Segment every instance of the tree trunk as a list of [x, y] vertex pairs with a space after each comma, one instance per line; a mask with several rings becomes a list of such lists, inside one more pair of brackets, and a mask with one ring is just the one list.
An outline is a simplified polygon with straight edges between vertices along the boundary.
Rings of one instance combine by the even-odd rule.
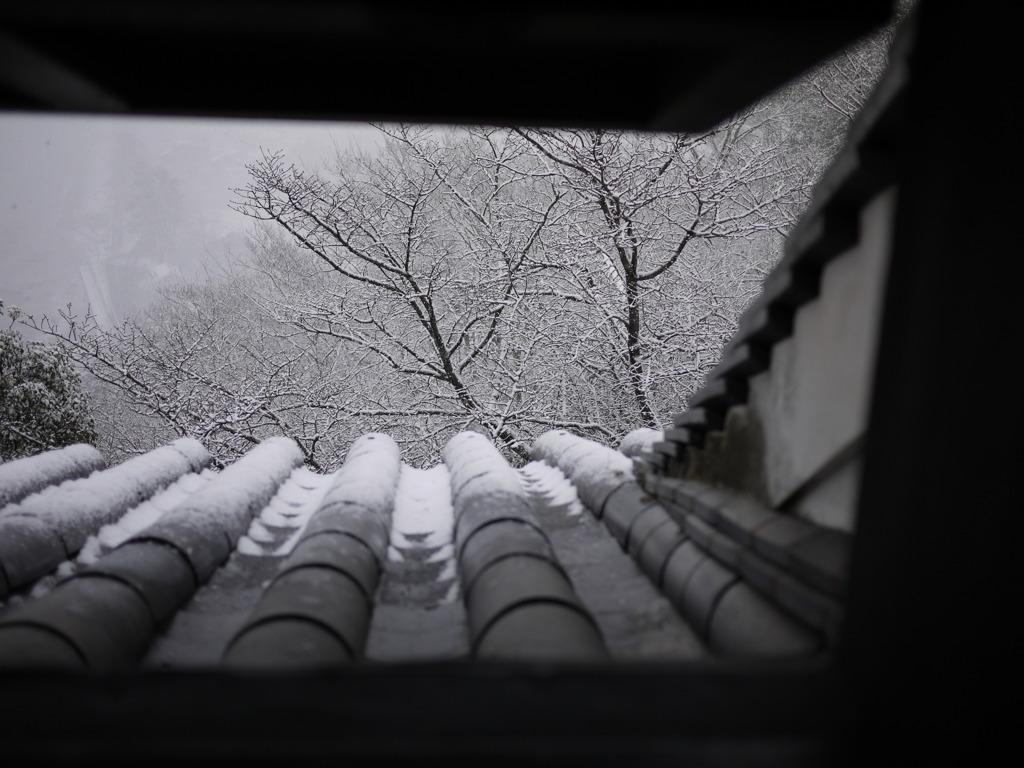
[[635, 278], [627, 273], [625, 280], [627, 307], [627, 356], [630, 380], [634, 398], [643, 426], [657, 429], [658, 425], [644, 385], [643, 358], [643, 345], [641, 337], [641, 311], [639, 295], [639, 285]]

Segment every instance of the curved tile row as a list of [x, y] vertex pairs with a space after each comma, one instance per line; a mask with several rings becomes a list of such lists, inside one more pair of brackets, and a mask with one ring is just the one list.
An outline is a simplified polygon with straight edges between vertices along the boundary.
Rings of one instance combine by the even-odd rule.
[[0, 510], [0, 597], [39, 578], [79, 551], [87, 539], [104, 525], [113, 522], [128, 510], [144, 501], [185, 474], [202, 470], [210, 462], [210, 455], [200, 443], [190, 438], [182, 438], [170, 444], [84, 478], [72, 480], [42, 490]]
[[671, 661], [695, 660], [707, 656], [707, 648], [690, 626], [644, 573], [630, 554], [623, 551], [602, 522], [589, 513], [579, 499], [576, 487], [560, 470], [543, 461], [532, 461], [518, 471], [524, 487], [533, 504], [534, 515], [544, 528], [551, 545], [579, 595], [598, 624], [611, 657], [623, 661], [660, 660]]
[[792, 515], [779, 513], [738, 494], [695, 481], [652, 476], [643, 478], [645, 488], [660, 498], [669, 500], [736, 542], [791, 574], [812, 588], [839, 598], [844, 595], [852, 542], [851, 534], [817, 525]]
[[512, 659], [555, 659], [577, 661], [606, 659], [608, 655], [598, 627], [579, 599], [532, 512], [532, 506], [515, 472], [485, 436], [474, 432], [463, 432], [452, 438], [442, 453], [449, 470], [455, 516], [456, 545], [475, 656], [483, 658]]
[[684, 466], [687, 446], [702, 448], [706, 432], [721, 430], [727, 409], [746, 402], [748, 378], [769, 368], [773, 345], [791, 335], [796, 311], [819, 295], [823, 270], [827, 264], [856, 245], [860, 236], [860, 213], [862, 205], [893, 182], [895, 138], [899, 112], [905, 108], [907, 79], [905, 62], [895, 61], [852, 125], [847, 145], [817, 185], [810, 206], [786, 240], [783, 258], [767, 278], [760, 295], [740, 318], [738, 329], [724, 351], [722, 360], [708, 377], [704, 386], [690, 398], [687, 410], [674, 416], [674, 429], [666, 430], [665, 439], [652, 445], [652, 451], [643, 458], [643, 463], [656, 470], [678, 471]]
[[845, 589], [852, 539], [849, 534], [813, 524], [792, 515], [778, 513], [737, 494], [697, 482], [647, 475], [642, 480], [644, 487], [671, 510], [686, 532], [699, 546], [745, 578], [754, 587], [809, 625], [824, 633], [830, 641], [837, 638], [843, 615], [842, 600]]
[[85, 477], [92, 473], [106, 468], [106, 462], [98, 450], [88, 444], [74, 444], [61, 448], [14, 460], [0, 464], [0, 510], [52, 485], [56, 485], [69, 480]]
[[558, 467], [576, 484], [582, 499], [653, 582], [665, 594], [713, 652], [728, 656], [806, 656], [823, 649], [823, 635], [767, 600], [736, 567], [740, 547], [723, 536], [717, 542], [686, 522], [681, 523], [656, 499], [647, 493], [632, 477], [612, 487], [606, 467], [630, 461], [613, 450], [563, 431], [550, 431], [534, 442], [533, 457]]
[[284, 668], [333, 666], [353, 661], [363, 655], [378, 582], [386, 558], [392, 509], [401, 463], [398, 446], [385, 434], [368, 434], [358, 439], [292, 551], [243, 626], [229, 644], [222, 659], [227, 666], [241, 668]]
[[229, 555], [255, 513], [264, 506], [303, 458], [296, 444], [287, 438], [274, 438], [263, 442], [145, 530], [131, 538], [90, 567], [65, 580], [45, 596], [9, 612], [0, 619], [0, 667], [41, 666], [106, 670], [126, 666], [138, 660], [152, 641], [156, 630], [212, 573]]

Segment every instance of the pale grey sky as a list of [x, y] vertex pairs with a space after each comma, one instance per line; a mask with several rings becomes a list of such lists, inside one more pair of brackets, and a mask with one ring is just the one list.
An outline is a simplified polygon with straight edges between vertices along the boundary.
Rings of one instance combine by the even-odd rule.
[[[174, 118], [111, 117], [0, 113], [0, 300], [34, 314], [50, 313], [72, 301], [78, 307], [87, 299], [82, 276], [82, 266], [108, 255], [125, 243], [118, 231], [140, 229], [139, 217], [166, 218], [159, 225], [175, 233], [175, 248], [186, 271], [196, 270], [210, 254], [218, 254], [251, 223], [228, 208], [232, 188], [246, 184], [245, 164], [259, 158], [260, 147], [284, 150], [291, 161], [310, 169], [333, 157], [336, 149], [375, 146], [377, 131], [366, 124]], [[146, 210], [147, 199], [159, 200], [165, 192], [177, 203], [152, 206], [161, 210]]]

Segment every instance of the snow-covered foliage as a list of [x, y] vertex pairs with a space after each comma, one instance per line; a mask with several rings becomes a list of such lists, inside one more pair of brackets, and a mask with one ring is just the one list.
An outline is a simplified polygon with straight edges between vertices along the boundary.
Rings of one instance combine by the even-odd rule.
[[[72, 364], [72, 359], [63, 346], [25, 340], [17, 330], [0, 328], [0, 462], [73, 443], [94, 443], [97, 436], [79, 376]], [[16, 308], [6, 313], [0, 300], [0, 320], [9, 315], [12, 323], [18, 319], [20, 314]]]
[[[239, 193], [237, 209], [281, 228], [288, 242], [266, 234], [259, 266], [274, 277], [274, 291], [263, 302], [277, 309], [276, 318], [311, 336], [329, 337], [380, 373], [362, 396], [375, 406], [358, 412], [375, 417], [406, 446], [418, 452], [469, 426], [486, 434], [510, 456], [525, 460], [530, 440], [546, 427], [565, 427], [610, 443], [638, 421], [653, 426], [692, 391], [715, 362], [740, 310], [751, 298], [778, 249], [777, 231], [792, 222], [786, 211], [801, 198], [803, 182], [778, 156], [778, 142], [765, 127], [775, 118], [761, 110], [701, 137], [645, 136], [599, 131], [523, 131], [463, 128], [444, 134], [411, 126], [384, 126], [385, 152], [374, 158], [346, 157], [327, 173], [314, 174], [290, 165], [277, 153], [250, 167], [251, 184]], [[330, 278], [293, 277], [296, 270], [326, 269]]]
[[106, 466], [105, 460], [98, 450], [87, 444], [76, 444], [0, 464], [0, 511], [7, 505], [21, 500], [32, 493], [67, 480], [83, 477]]
[[[226, 466], [265, 438], [283, 434], [295, 439], [311, 468], [319, 469], [316, 452], [339, 463], [346, 447], [364, 431], [353, 431], [334, 405], [359, 385], [360, 376], [341, 375], [351, 369], [333, 344], [294, 335], [249, 299], [255, 292], [253, 276], [228, 282], [177, 286], [152, 311], [148, 321], [127, 321], [114, 328], [100, 328], [94, 315], [78, 316], [64, 312], [63, 348], [90, 372], [87, 382], [94, 393], [102, 449], [109, 456], [121, 457], [147, 451], [155, 445], [183, 435], [197, 439], [209, 448], [216, 466]], [[36, 324], [40, 329], [57, 332], [46, 317]]]
[[[253, 239], [253, 263], [206, 287], [177, 287], [145, 317], [106, 330], [91, 317], [65, 313], [63, 324], [37, 323], [37, 327], [62, 339], [70, 354], [97, 377], [102, 426], [111, 443], [138, 452], [157, 439], [181, 433], [204, 441], [220, 464], [228, 463], [251, 443], [279, 433], [296, 439], [310, 468], [337, 467], [346, 445], [372, 429], [392, 434], [412, 466], [429, 466], [450, 436], [469, 428], [485, 433], [514, 463], [526, 463], [532, 439], [547, 428], [565, 428], [611, 444], [637, 424], [666, 420], [707, 373], [778, 250], [772, 223], [756, 212], [726, 214], [729, 189], [754, 190], [762, 173], [789, 181], [785, 190], [764, 189], [775, 211], [800, 179], [789, 177], [770, 152], [733, 178], [697, 151], [749, 139], [741, 130], [684, 142], [669, 137], [635, 137], [596, 132], [566, 133], [590, 159], [587, 173], [605, 176], [611, 186], [596, 188], [545, 154], [560, 137], [493, 129], [459, 129], [447, 133], [398, 126], [386, 127], [382, 152], [374, 158], [345, 157], [329, 172], [310, 174], [272, 153], [250, 168], [251, 184], [238, 192], [237, 209], [265, 223]], [[625, 206], [613, 222], [601, 212], [610, 195]]]

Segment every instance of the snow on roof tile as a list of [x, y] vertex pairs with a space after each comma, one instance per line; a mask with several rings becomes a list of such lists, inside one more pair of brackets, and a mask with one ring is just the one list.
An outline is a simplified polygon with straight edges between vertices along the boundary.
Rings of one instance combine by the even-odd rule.
[[[826, 647], [828, 631], [823, 624], [808, 620], [807, 612], [793, 611], [793, 603], [780, 599], [776, 582], [790, 573], [777, 568], [774, 581], [750, 579], [742, 563], [761, 563], [757, 548], [758, 532], [751, 537], [739, 520], [768, 531], [768, 521], [794, 524], [815, 532], [811, 539], [820, 539], [838, 550], [835, 534], [789, 516], [755, 508], [753, 502], [721, 489], [714, 489], [692, 481], [682, 481], [656, 476], [644, 487], [634, 478], [621, 479], [629, 460], [619, 452], [560, 430], [543, 434], [534, 444], [534, 455], [562, 469], [601, 516], [610, 533], [632, 555], [714, 653], [729, 656], [810, 656]], [[807, 581], [807, 590], [828, 602], [828, 596], [814, 590], [823, 582], [830, 587], [839, 580], [831, 573]], [[808, 573], [814, 557], [802, 559], [796, 573]], [[788, 557], [795, 558], [795, 551], [785, 550]]]
[[224, 654], [224, 662], [231, 667], [254, 668], [302, 668], [332, 666], [355, 659], [363, 653], [378, 580], [386, 555], [390, 518], [401, 465], [398, 447], [388, 435], [369, 433], [355, 442], [292, 553], [287, 557], [239, 633], [232, 640]]
[[0, 464], [0, 510], [11, 504], [18, 502], [26, 497], [51, 485], [86, 476], [91, 473], [105, 468], [106, 464], [100, 452], [90, 445], [75, 444], [54, 450]]
[[[692, 482], [661, 478], [657, 497], [636, 482], [628, 456], [561, 430], [546, 433], [533, 445], [534, 462], [516, 471], [485, 436], [470, 431], [453, 436], [436, 467], [425, 471], [403, 465], [398, 447], [389, 436], [373, 432], [355, 441], [342, 468], [328, 476], [307, 469], [293, 440], [271, 437], [219, 473], [203, 470], [209, 456], [196, 441], [181, 440], [82, 479], [69, 480], [64, 469], [0, 514], [0, 587], [9, 598], [0, 609], [0, 667], [49, 667], [105, 670], [131, 667], [182, 669], [219, 665], [244, 669], [321, 668], [354, 663], [469, 658], [513, 660], [693, 659], [711, 653], [728, 656], [807, 656], [827, 646], [842, 610], [831, 591], [841, 578], [818, 565], [838, 542], [797, 537], [792, 547], [767, 533], [780, 515]], [[78, 450], [32, 462], [28, 474], [39, 477], [43, 466], [88, 465], [88, 452]], [[3, 465], [0, 477], [17, 478], [17, 466]]]
[[118, 466], [96, 472], [85, 478], [68, 480], [46, 488], [0, 510], [0, 568], [5, 574], [8, 590], [20, 587], [47, 573], [82, 548], [88, 538], [102, 526], [112, 522], [185, 474], [199, 470], [209, 461], [209, 455], [200, 443], [187, 437], [131, 459]]

